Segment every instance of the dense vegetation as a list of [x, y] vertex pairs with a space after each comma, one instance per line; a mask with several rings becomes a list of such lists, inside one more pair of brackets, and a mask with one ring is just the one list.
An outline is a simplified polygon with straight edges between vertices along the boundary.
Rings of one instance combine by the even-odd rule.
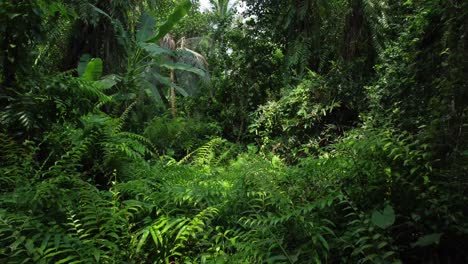
[[211, 0], [212, 8], [201, 12], [197, 0], [0, 0], [0, 263], [468, 263], [468, 75], [468, 0], [246, 0], [239, 12], [228, 0]]

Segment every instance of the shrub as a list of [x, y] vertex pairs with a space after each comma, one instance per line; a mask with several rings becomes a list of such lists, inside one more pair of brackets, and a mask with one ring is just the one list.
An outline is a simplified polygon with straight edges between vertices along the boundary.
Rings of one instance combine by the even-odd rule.
[[176, 158], [181, 158], [193, 150], [207, 142], [212, 138], [219, 134], [219, 127], [214, 123], [206, 123], [199, 119], [186, 117], [178, 117], [173, 119], [168, 117], [156, 117], [146, 125], [144, 134], [153, 144], [160, 155], [168, 155], [173, 156]]

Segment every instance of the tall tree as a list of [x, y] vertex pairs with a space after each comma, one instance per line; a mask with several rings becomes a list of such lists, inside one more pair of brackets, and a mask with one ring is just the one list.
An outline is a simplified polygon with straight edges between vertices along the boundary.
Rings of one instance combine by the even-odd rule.
[[152, 0], [148, 1], [142, 0], [108, 1], [84, 0], [70, 0], [70, 4], [77, 12], [80, 16], [73, 24], [72, 29], [68, 43], [68, 48], [65, 52], [63, 67], [64, 70], [74, 69], [77, 65], [81, 56], [86, 54], [103, 59], [105, 68], [105, 72], [121, 72], [125, 67], [128, 49], [130, 44], [130, 35], [136, 23], [135, 18], [139, 16], [139, 11], [146, 5], [151, 4]]

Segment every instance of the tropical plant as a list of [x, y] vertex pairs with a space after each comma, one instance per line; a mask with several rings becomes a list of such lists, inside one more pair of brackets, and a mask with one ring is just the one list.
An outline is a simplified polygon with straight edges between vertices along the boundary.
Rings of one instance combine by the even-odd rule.
[[[185, 47], [182, 41], [179, 49], [169, 33], [176, 23], [184, 17], [191, 8], [191, 1], [183, 1], [173, 12], [163, 24], [159, 26], [154, 30], [155, 24], [155, 20], [147, 14], [142, 14], [139, 21], [139, 28], [136, 37], [136, 48], [129, 62], [127, 76], [124, 78], [130, 83], [137, 82], [137, 87], [141, 87], [149, 92], [158, 101], [162, 101], [167, 108], [171, 108], [174, 118], [176, 113], [175, 106], [175, 92], [176, 90], [184, 96], [190, 95], [185, 89], [176, 83], [176, 71], [180, 71], [189, 72], [201, 76], [205, 76], [206, 62], [203, 56], [196, 52]], [[192, 58], [192, 64], [179, 62], [181, 58]], [[165, 91], [165, 87], [169, 87], [170, 95], [170, 106]], [[165, 77], [165, 70], [169, 70], [169, 77]], [[160, 41], [159, 45], [154, 42]]]
[[160, 155], [166, 155], [171, 156], [177, 159], [181, 158], [201, 146], [212, 138], [218, 135], [220, 128], [216, 123], [207, 123], [206, 121], [195, 118], [183, 117], [172, 118], [164, 117], [157, 117], [150, 121], [145, 127], [144, 134], [152, 143], [158, 151]]
[[223, 20], [233, 15], [236, 5], [239, 1], [221, 0], [210, 0], [210, 3], [213, 7], [213, 11], [218, 17], [219, 18]]

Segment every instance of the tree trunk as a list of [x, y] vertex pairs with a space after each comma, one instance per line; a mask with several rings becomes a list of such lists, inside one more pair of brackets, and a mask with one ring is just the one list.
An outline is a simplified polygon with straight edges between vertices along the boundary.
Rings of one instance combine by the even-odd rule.
[[170, 74], [171, 82], [170, 94], [171, 108], [172, 115], [175, 119], [176, 115], [175, 96], [175, 91], [174, 84], [175, 80], [174, 70], [172, 69]]

